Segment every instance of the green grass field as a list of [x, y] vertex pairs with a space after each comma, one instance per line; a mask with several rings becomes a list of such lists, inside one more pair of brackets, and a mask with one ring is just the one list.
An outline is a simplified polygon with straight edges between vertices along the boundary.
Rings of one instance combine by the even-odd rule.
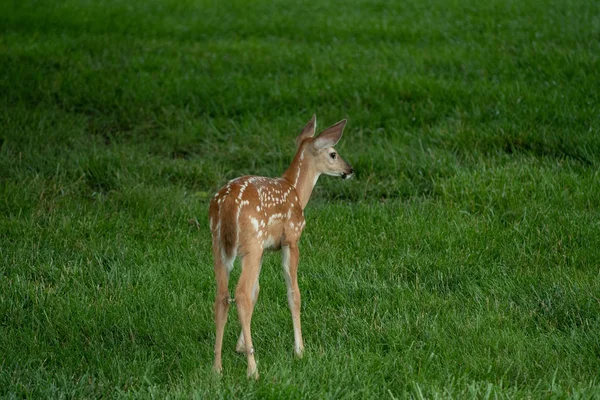
[[[600, 3], [593, 1], [450, 1], [238, 1], [217, 3], [199, 0], [4, 1], [0, 19], [0, 398], [170, 397], [175, 398], [599, 398], [600, 391]], [[307, 227], [300, 245], [300, 281], [306, 356], [294, 359], [292, 326], [278, 254], [267, 255], [261, 278], [261, 292], [253, 319], [253, 334], [261, 380], [247, 381], [245, 357], [233, 352], [240, 327], [233, 307], [225, 333], [222, 379], [212, 374], [214, 284], [207, 213], [210, 196], [229, 179], [245, 174], [280, 176], [294, 155], [294, 137], [315, 112], [321, 129], [343, 118], [350, 120], [337, 150], [358, 172], [352, 182], [322, 176], [306, 211]]]

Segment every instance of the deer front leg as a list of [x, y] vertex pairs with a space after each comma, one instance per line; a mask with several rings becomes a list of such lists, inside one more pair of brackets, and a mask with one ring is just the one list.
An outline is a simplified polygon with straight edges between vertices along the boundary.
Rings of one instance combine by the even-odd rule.
[[260, 269], [260, 261], [262, 256], [262, 252], [259, 254], [248, 253], [242, 259], [242, 269], [236, 290], [235, 300], [239, 318], [242, 329], [242, 333], [246, 351], [248, 364], [247, 369], [247, 376], [258, 380], [258, 372], [255, 359], [251, 335], [251, 321], [253, 310], [253, 290], [257, 282]]
[[301, 330], [300, 310], [301, 298], [297, 277], [297, 273], [299, 256], [299, 252], [296, 242], [282, 248], [282, 259], [285, 281], [286, 281], [288, 302], [292, 316], [294, 335], [295, 346], [294, 349], [296, 355], [300, 358], [303, 357], [304, 347]]

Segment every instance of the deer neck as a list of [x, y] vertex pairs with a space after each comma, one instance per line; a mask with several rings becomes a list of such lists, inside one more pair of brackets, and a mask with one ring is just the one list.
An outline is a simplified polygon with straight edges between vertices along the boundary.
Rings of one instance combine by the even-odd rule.
[[292, 184], [295, 188], [303, 210], [305, 208], [311, 196], [314, 187], [320, 174], [305, 155], [305, 149], [300, 149], [296, 154], [290, 166], [283, 175], [283, 178]]

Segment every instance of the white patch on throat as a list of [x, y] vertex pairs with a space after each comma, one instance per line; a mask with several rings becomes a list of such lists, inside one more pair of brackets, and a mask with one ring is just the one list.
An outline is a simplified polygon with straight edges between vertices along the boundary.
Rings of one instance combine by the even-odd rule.
[[319, 174], [316, 174], [313, 181], [312, 188], [313, 186], [313, 189], [316, 184], [318, 180], [319, 176]]

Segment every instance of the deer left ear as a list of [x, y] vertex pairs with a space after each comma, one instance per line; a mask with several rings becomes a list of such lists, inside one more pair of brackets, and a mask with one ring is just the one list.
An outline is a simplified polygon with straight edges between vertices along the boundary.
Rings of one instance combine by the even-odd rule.
[[328, 128], [319, 135], [313, 142], [314, 146], [317, 150], [325, 148], [333, 147], [338, 143], [342, 136], [344, 127], [345, 127], [347, 120], [345, 119], [340, 121], [334, 125]]
[[316, 131], [316, 114], [313, 114], [313, 116], [311, 119], [306, 125], [296, 139], [296, 147], [299, 147], [300, 145], [305, 139], [313, 137]]

